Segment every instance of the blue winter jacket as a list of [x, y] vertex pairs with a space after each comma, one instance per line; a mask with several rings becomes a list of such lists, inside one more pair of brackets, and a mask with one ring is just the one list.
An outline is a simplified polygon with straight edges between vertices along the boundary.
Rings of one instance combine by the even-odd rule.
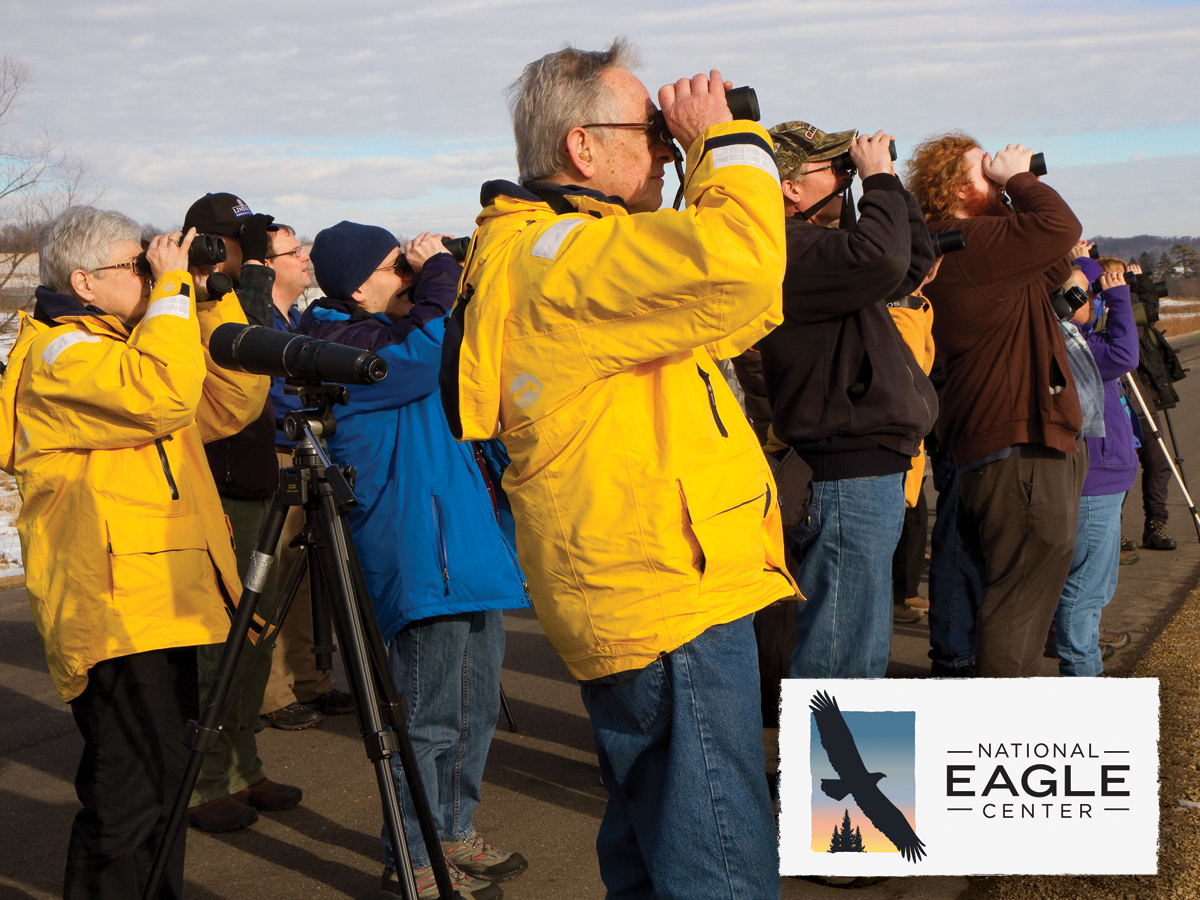
[[349, 386], [349, 405], [335, 407], [337, 430], [328, 443], [336, 462], [357, 467], [355, 493], [360, 504], [349, 514], [349, 523], [384, 639], [388, 641], [408, 623], [430, 617], [471, 611], [529, 607], [529, 594], [516, 557], [511, 515], [499, 485], [499, 472], [488, 474], [489, 462], [503, 464], [502, 448], [456, 442], [449, 432], [437, 387], [445, 313], [454, 301], [459, 265], [447, 254], [437, 254], [426, 263], [413, 288], [415, 304], [409, 315], [394, 322], [383, 315], [367, 315], [353, 304], [322, 299], [308, 307], [300, 321], [298, 332], [375, 351], [388, 363], [389, 375], [379, 385]]

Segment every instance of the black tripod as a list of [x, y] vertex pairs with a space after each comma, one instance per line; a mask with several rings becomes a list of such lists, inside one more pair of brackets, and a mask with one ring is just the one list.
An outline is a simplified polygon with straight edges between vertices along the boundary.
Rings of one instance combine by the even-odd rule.
[[280, 471], [280, 483], [244, 582], [243, 592], [208, 695], [203, 703], [199, 722], [189, 722], [184, 739], [191, 754], [142, 898], [155, 900], [206, 752], [214, 746], [223, 722], [231, 689], [236, 697], [258, 646], [239, 664], [258, 602], [263, 591], [289, 507], [303, 506], [306, 524], [300, 540], [306, 552], [298, 554], [286, 580], [284, 600], [274, 618], [281, 621], [307, 566], [313, 600], [315, 643], [319, 666], [331, 666], [330, 616], [343, 650], [345, 665], [367, 756], [374, 763], [386, 826], [400, 883], [407, 900], [417, 900], [417, 890], [403, 829], [400, 804], [389, 761], [398, 752], [441, 898], [458, 897], [454, 892], [407, 728], [408, 708], [391, 679], [387, 656], [345, 517], [357, 502], [347, 478], [353, 471], [332, 465], [323, 442], [336, 428], [332, 404], [346, 402], [344, 386], [315, 384], [299, 388], [303, 408], [285, 416], [287, 437], [299, 442], [293, 453], [293, 465]]

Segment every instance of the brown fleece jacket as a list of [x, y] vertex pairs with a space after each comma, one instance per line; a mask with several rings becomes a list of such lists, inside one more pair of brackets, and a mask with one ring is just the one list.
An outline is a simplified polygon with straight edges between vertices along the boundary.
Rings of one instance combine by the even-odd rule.
[[1059, 194], [1027, 172], [1012, 177], [1005, 188], [1016, 210], [1016, 216], [987, 216], [930, 223], [930, 232], [962, 228], [966, 247], [945, 257], [937, 278], [924, 289], [934, 308], [933, 338], [948, 379], [941, 396], [939, 435], [959, 468], [1016, 443], [1034, 443], [1074, 454], [1075, 439], [1083, 421], [1062, 334], [1048, 294], [1066, 281], [1072, 267], [1066, 255], [1081, 234], [1081, 225]]

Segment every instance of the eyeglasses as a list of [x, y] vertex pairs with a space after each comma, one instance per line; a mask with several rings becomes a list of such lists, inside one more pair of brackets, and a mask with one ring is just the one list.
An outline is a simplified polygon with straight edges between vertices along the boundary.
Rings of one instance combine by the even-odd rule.
[[299, 246], [291, 250], [269, 255], [265, 258], [268, 260], [286, 256], [293, 256], [299, 261], [305, 253], [303, 246]]
[[143, 274], [138, 267], [138, 261], [139, 257], [134, 257], [127, 262], [119, 264], [105, 266], [99, 267], [90, 271], [94, 273], [101, 271], [115, 269], [130, 269], [132, 273], [139, 276]]
[[579, 126], [583, 128], [601, 127], [608, 128], [624, 128], [639, 129], [645, 132], [654, 127], [655, 121], [648, 121], [646, 122], [624, 123], [589, 123]]

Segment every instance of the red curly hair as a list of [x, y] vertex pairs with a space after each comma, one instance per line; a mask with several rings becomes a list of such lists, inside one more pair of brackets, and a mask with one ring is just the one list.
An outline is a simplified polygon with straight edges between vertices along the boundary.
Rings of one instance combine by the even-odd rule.
[[941, 221], [951, 219], [959, 203], [957, 192], [970, 181], [964, 158], [964, 153], [981, 146], [975, 139], [960, 131], [932, 137], [917, 145], [905, 166], [905, 183], [924, 213], [927, 222]]

